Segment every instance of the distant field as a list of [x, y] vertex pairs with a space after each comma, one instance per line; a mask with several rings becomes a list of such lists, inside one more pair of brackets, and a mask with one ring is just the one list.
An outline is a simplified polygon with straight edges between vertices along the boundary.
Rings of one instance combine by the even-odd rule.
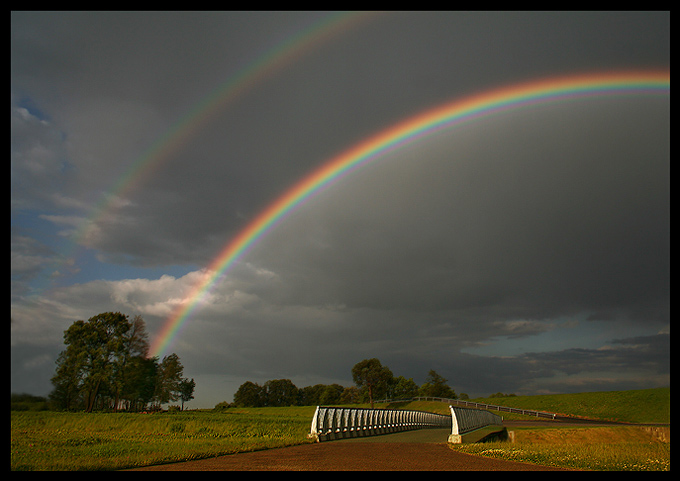
[[[606, 420], [635, 423], [670, 423], [670, 387], [640, 390], [597, 392], [570, 394], [525, 396], [475, 399], [476, 402], [543, 411]], [[509, 417], [506, 413], [502, 413], [504, 417]]]
[[[670, 423], [670, 387], [641, 390], [600, 392], [569, 394], [503, 397], [499, 398], [478, 398], [470, 401], [488, 404], [540, 411], [612, 421], [635, 423]], [[449, 414], [448, 405], [440, 402], [424, 401], [415, 401], [406, 403], [376, 404], [379, 408], [405, 409], [429, 411], [444, 414]], [[534, 417], [503, 412], [499, 413], [506, 419], [530, 419]]]

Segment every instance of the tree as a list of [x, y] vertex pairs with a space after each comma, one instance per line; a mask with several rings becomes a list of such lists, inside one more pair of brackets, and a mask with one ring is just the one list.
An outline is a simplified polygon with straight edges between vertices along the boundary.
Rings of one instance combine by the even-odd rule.
[[183, 373], [183, 367], [176, 353], [164, 357], [158, 367], [156, 379], [156, 383], [154, 396], [156, 401], [159, 405], [173, 401], [179, 400], [180, 385]]
[[138, 356], [147, 357], [150, 346], [149, 347], [148, 335], [145, 323], [141, 316], [137, 315], [133, 319], [129, 330], [125, 337], [126, 346], [127, 352], [129, 356]]
[[433, 370], [430, 370], [425, 383], [419, 388], [419, 395], [427, 397], [438, 397], [454, 399], [457, 398], [454, 391], [446, 384], [447, 380]]
[[247, 381], [242, 384], [234, 395], [234, 405], [240, 407], [260, 407], [265, 405], [265, 399], [263, 387], [250, 381]]
[[328, 405], [337, 404], [341, 402], [341, 396], [344, 390], [344, 387], [335, 383], [330, 385], [325, 386], [321, 394], [319, 401], [319, 405]]
[[85, 376], [84, 356], [84, 352], [79, 352], [74, 349], [67, 349], [60, 353], [56, 362], [57, 366], [56, 372], [51, 381], [54, 387], [53, 391], [49, 395], [50, 403], [58, 409], [63, 409], [68, 411], [79, 407], [81, 403], [81, 390]]
[[61, 353], [57, 361], [57, 374], [51, 379], [56, 391], [52, 399], [61, 399], [69, 410], [77, 399], [73, 396], [84, 396], [84, 407], [86, 412], [92, 412], [101, 390], [111, 392], [111, 383], [119, 383], [120, 364], [124, 351], [123, 335], [131, 328], [126, 316], [118, 312], [106, 312], [94, 316], [87, 321], [77, 321], [64, 332], [64, 342], [68, 347]]
[[184, 403], [189, 401], [194, 398], [193, 393], [194, 393], [195, 383], [192, 377], [192, 380], [186, 379], [182, 380], [179, 385], [179, 395], [182, 403], [181, 410], [183, 411], [184, 407]]
[[158, 368], [158, 357], [148, 358], [139, 356], [135, 356], [130, 358], [125, 368], [125, 382], [121, 392], [121, 398], [127, 401], [127, 410], [140, 411], [145, 409], [146, 405], [152, 401], [155, 393]]
[[[131, 377], [139, 383], [140, 380], [137, 372], [138, 364], [142, 363], [148, 356], [149, 345], [148, 336], [144, 322], [140, 315], [136, 315], [133, 320], [127, 332], [122, 336], [123, 347], [121, 356], [116, 367], [117, 374], [114, 378], [115, 390], [114, 410], [118, 409], [119, 404], [123, 390], [130, 391], [130, 387]], [[149, 367], [145, 366], [144, 372], [149, 372]], [[133, 363], [132, 369], [128, 368], [130, 363]]]
[[390, 390], [389, 397], [396, 399], [405, 399], [414, 397], [418, 395], [418, 387], [411, 377], [407, 379], [402, 376], [398, 376], [400, 377], [394, 378], [394, 383], [390, 385]]
[[369, 399], [372, 409], [374, 404], [374, 395], [384, 394], [390, 381], [393, 379], [393, 375], [389, 368], [383, 366], [377, 358], [366, 359], [356, 364], [352, 369], [353, 380], [358, 387], [366, 387], [368, 390]]
[[88, 321], [76, 320], [64, 333], [65, 350], [61, 352], [56, 362], [56, 372], [52, 379], [54, 389], [50, 395], [50, 401], [57, 408], [69, 410], [80, 409], [90, 412], [96, 408], [117, 410], [121, 405], [127, 404], [127, 409], [141, 409], [156, 396], [158, 404], [178, 399], [183, 368], [176, 354], [166, 357], [160, 365], [157, 358], [148, 358], [149, 343], [143, 319], [138, 315], [131, 321], [119, 312], [105, 312], [92, 317]]
[[341, 395], [340, 400], [340, 404], [355, 404], [359, 402], [359, 397], [360, 393], [358, 388], [354, 386], [345, 387]]
[[320, 399], [323, 392], [326, 386], [322, 384], [317, 384], [313, 386], [307, 386], [302, 388], [298, 390], [298, 401], [299, 405], [304, 406], [312, 406], [321, 404]]
[[231, 407], [230, 403], [226, 402], [227, 401], [222, 401], [214, 406], [213, 411], [220, 412], [224, 411], [230, 408]]
[[288, 379], [282, 379], [278, 380], [270, 380], [266, 382], [263, 388], [266, 406], [291, 406], [297, 404], [298, 394], [298, 388]]
[[514, 397], [517, 395], [512, 393], [508, 394], [505, 394], [501, 392], [497, 392], [497, 393], [489, 395], [488, 397], [491, 398], [510, 397]]

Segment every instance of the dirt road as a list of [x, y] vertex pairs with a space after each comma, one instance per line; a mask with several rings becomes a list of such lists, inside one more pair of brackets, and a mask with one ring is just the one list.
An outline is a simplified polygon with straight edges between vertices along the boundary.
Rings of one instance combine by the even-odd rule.
[[[222, 456], [208, 459], [139, 468], [136, 470], [157, 471], [426, 471], [502, 471], [557, 470], [548, 467], [469, 455], [458, 452], [449, 448], [445, 441], [448, 430], [439, 433], [434, 429], [414, 432], [302, 445], [284, 448]], [[409, 439], [409, 435], [418, 437]]]

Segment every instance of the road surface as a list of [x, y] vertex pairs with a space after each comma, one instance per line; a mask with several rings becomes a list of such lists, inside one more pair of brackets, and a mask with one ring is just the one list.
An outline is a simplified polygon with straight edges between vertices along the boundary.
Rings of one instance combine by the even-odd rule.
[[207, 459], [138, 468], [135, 470], [156, 471], [421, 471], [514, 471], [559, 470], [555, 468], [470, 455], [455, 451], [448, 447], [446, 442], [450, 429], [425, 429], [423, 430], [361, 438], [340, 440], [222, 456]]

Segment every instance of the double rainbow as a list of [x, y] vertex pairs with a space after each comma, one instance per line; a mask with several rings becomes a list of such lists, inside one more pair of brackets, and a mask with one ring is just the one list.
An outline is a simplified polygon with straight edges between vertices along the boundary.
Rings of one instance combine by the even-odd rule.
[[596, 73], [539, 80], [492, 90], [441, 105], [397, 123], [349, 148], [326, 162], [294, 185], [264, 210], [237, 235], [227, 243], [206, 269], [206, 274], [199, 283], [195, 285], [185, 300], [166, 320], [150, 349], [151, 356], [161, 355], [170, 345], [195, 311], [201, 306], [201, 302], [233, 265], [241, 258], [259, 241], [299, 205], [345, 175], [394, 150], [440, 131], [480, 118], [504, 111], [541, 104], [593, 97], [637, 95], [670, 95], [670, 71], [633, 71], [609, 73]]

